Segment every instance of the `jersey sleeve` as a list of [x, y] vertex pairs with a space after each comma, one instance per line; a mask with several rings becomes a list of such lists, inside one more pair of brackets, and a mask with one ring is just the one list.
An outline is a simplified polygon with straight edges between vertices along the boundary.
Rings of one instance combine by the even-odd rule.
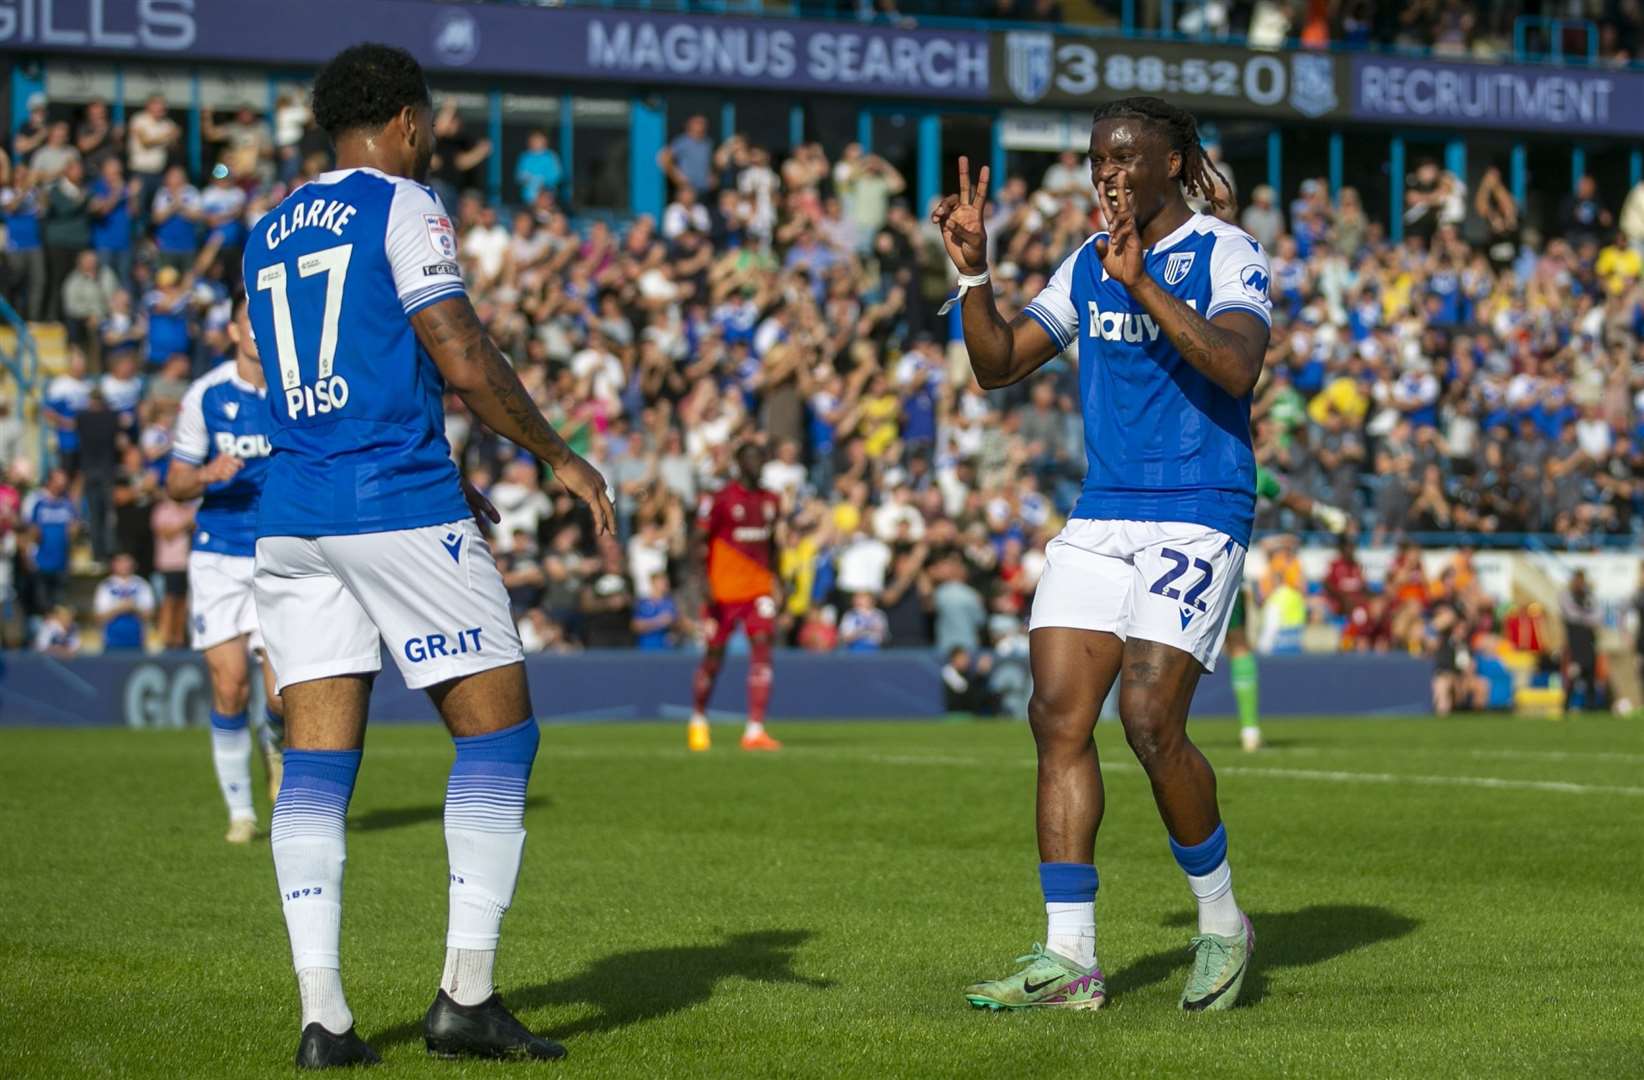
[[455, 228], [444, 207], [434, 195], [418, 185], [405, 181], [395, 185], [388, 216], [385, 250], [394, 279], [397, 294], [408, 316], [438, 301], [466, 293], [457, 261], [457, 244]]
[[1245, 234], [1228, 232], [1218, 236], [1211, 258], [1211, 295], [1209, 307], [1203, 314], [1207, 320], [1224, 311], [1243, 310], [1259, 318], [1265, 323], [1271, 325], [1271, 303], [1269, 299], [1270, 266], [1266, 255], [1257, 241]]
[[1073, 301], [1072, 291], [1074, 266], [1080, 255], [1089, 244], [1089, 240], [1064, 259], [1046, 286], [1025, 309], [1025, 313], [1039, 323], [1060, 350], [1066, 350], [1077, 337], [1079, 324], [1077, 309]]
[[155, 606], [155, 596], [152, 586], [146, 580], [138, 580], [138, 588], [133, 600], [138, 610], [145, 614], [151, 614]]
[[200, 465], [204, 463], [209, 452], [209, 439], [203, 412], [203, 384], [196, 382], [185, 394], [181, 401], [173, 433], [172, 456], [178, 460], [191, 465]]
[[100, 616], [108, 614], [117, 603], [110, 581], [106, 580], [99, 584], [95, 592], [93, 609], [95, 614]]

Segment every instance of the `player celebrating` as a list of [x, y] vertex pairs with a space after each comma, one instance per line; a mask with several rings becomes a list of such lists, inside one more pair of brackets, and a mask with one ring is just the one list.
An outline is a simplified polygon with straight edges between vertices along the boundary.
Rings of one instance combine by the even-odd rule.
[[366, 43], [343, 51], [317, 75], [312, 112], [335, 146], [337, 167], [300, 188], [254, 225], [243, 259], [252, 323], [271, 390], [273, 451], [259, 511], [255, 582], [257, 610], [288, 715], [285, 771], [271, 830], [274, 861], [302, 1002], [298, 1066], [314, 1068], [376, 1062], [378, 1056], [357, 1036], [338, 972], [345, 819], [360, 761], [370, 688], [385, 643], [409, 687], [426, 689], [457, 744], [443, 818], [449, 865], [449, 916], [444, 974], [423, 1023], [426, 1046], [438, 1056], [557, 1058], [565, 1049], [526, 1030], [493, 991], [492, 974], [501, 921], [512, 900], [524, 842], [524, 796], [538, 743], [517, 633], [496, 563], [469, 510], [496, 513], [461, 483], [443, 431], [442, 395], [448, 385], [483, 423], [550, 464], [567, 489], [590, 504], [598, 531], [610, 533], [614, 515], [601, 476], [553, 431], [481, 324], [464, 290], [452, 222], [423, 184], [434, 148], [432, 104], [421, 68], [404, 50]]
[[747, 688], [748, 715], [740, 746], [747, 751], [777, 751], [782, 744], [767, 734], [763, 725], [772, 685], [771, 649], [776, 612], [774, 564], [775, 534], [780, 507], [779, 496], [759, 487], [765, 456], [758, 444], [744, 443], [736, 452], [738, 475], [717, 493], [703, 498], [696, 521], [704, 549], [709, 593], [707, 649], [693, 679], [693, 712], [688, 725], [688, 747], [692, 752], [710, 749], [710, 733], [705, 711], [723, 662], [726, 645], [739, 622], [744, 626], [751, 646]]
[[1188, 708], [1201, 673], [1213, 666], [1239, 585], [1254, 509], [1255, 467], [1249, 432], [1250, 395], [1259, 375], [1269, 335], [1268, 261], [1256, 241], [1236, 227], [1190, 210], [1183, 190], [1214, 201], [1217, 182], [1191, 115], [1156, 98], [1115, 100], [1095, 111], [1090, 147], [1092, 178], [1110, 226], [1069, 255], [1028, 309], [1008, 324], [997, 312], [987, 273], [984, 219], [988, 172], [984, 167], [973, 190], [962, 158], [959, 195], [946, 197], [932, 213], [960, 275], [963, 333], [975, 374], [984, 389], [1013, 385], [1077, 342], [1088, 472], [1071, 520], [1049, 546], [1030, 621], [1030, 660], [1034, 686], [1028, 714], [1038, 753], [1037, 834], [1049, 937], [1013, 975], [966, 988], [974, 1006], [1099, 1008], [1107, 993], [1096, 955], [1094, 842], [1105, 801], [1093, 732], [1100, 707], [1116, 677], [1125, 736], [1149, 778], [1170, 845], [1199, 905], [1192, 970], [1179, 1003], [1190, 1012], [1234, 1005], [1253, 953], [1254, 931], [1234, 899], [1213, 769], [1185, 733]]
[[259, 631], [253, 593], [253, 573], [258, 501], [269, 461], [271, 417], [266, 400], [266, 385], [242, 299], [228, 330], [236, 354], [193, 383], [181, 401], [165, 483], [172, 498], [185, 502], [202, 497], [188, 563], [192, 646], [204, 653], [212, 695], [211, 725], [214, 767], [229, 816], [228, 842], [247, 843], [257, 834], [250, 775], [251, 737], [247, 717], [250, 688], [248, 655], [258, 656], [266, 692], [267, 714], [261, 731], [272, 799], [280, 785], [280, 703]]
[[[1259, 722], [1259, 696], [1257, 666], [1246, 628], [1248, 610], [1256, 608], [1248, 598], [1249, 588], [1241, 582], [1229, 621], [1225, 644], [1225, 653], [1229, 661], [1231, 681], [1240, 723], [1241, 745], [1246, 752], [1258, 751], [1263, 745]], [[1256, 494], [1259, 499], [1275, 502], [1306, 518], [1315, 519], [1334, 535], [1341, 535], [1347, 531], [1350, 519], [1345, 511], [1296, 492], [1286, 491], [1281, 481], [1264, 467], [1256, 468]]]

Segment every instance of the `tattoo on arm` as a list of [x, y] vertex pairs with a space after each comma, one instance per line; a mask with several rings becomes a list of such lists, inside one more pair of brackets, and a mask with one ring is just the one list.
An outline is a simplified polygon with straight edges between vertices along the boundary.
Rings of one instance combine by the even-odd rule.
[[511, 366], [488, 335], [469, 302], [465, 298], [440, 302], [418, 312], [412, 319], [419, 336], [452, 387], [484, 423], [552, 465], [561, 464], [572, 455], [568, 446], [543, 416]]

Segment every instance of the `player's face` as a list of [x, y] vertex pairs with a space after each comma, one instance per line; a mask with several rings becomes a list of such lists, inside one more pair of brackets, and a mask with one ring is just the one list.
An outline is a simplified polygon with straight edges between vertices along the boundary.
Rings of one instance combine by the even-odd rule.
[[1115, 118], [1099, 121], [1093, 126], [1090, 148], [1091, 176], [1109, 219], [1118, 211], [1118, 188], [1126, 189], [1139, 228], [1144, 227], [1167, 203], [1173, 194], [1179, 194], [1180, 157], [1150, 122], [1134, 118]]
[[747, 447], [737, 455], [738, 468], [743, 478], [750, 480], [757, 480], [762, 470], [764, 462], [763, 454], [755, 447]]

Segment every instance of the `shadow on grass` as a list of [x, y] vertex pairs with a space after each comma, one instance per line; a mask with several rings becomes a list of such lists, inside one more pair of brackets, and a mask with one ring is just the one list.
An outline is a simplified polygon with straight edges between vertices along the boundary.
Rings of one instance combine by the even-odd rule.
[[[1267, 972], [1287, 967], [1304, 967], [1332, 960], [1356, 950], [1408, 935], [1420, 922], [1386, 908], [1363, 905], [1315, 905], [1288, 912], [1250, 913], [1257, 940], [1255, 960], [1240, 994], [1240, 1005], [1257, 1003], [1267, 991]], [[1115, 974], [1108, 984], [1114, 996], [1140, 990], [1175, 976], [1185, 980], [1191, 954], [1184, 948], [1146, 955]], [[1196, 913], [1178, 913], [1165, 918], [1163, 926], [1196, 928]]]
[[[612, 1031], [659, 1018], [708, 1001], [723, 979], [742, 978], [770, 984], [789, 983], [822, 990], [834, 986], [833, 981], [804, 977], [793, 970], [793, 951], [813, 935], [809, 930], [765, 930], [730, 935], [720, 942], [619, 952], [595, 961], [586, 970], [565, 979], [507, 991], [503, 1000], [516, 1015], [551, 1005], [587, 1004], [597, 1010], [591, 1015], [537, 1033], [555, 1039]], [[422, 1032], [421, 1017], [378, 1034], [371, 1044], [382, 1047], [419, 1040]]]
[[[382, 808], [374, 809], [349, 818], [348, 825], [349, 830], [368, 831], [391, 829], [443, 820], [443, 802], [435, 804]], [[553, 801], [548, 797], [532, 795], [526, 799], [525, 808], [527, 812], [551, 806]]]

